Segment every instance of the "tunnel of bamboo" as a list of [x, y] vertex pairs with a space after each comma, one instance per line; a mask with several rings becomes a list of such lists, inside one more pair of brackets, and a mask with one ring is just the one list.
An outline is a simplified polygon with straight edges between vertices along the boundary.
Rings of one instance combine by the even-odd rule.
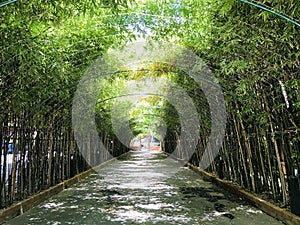
[[[90, 88], [99, 89], [94, 111], [98, 134], [90, 133], [87, 129], [79, 144], [76, 140], [72, 120], [73, 100], [83, 75], [97, 59], [113, 49], [142, 38], [148, 42], [163, 41], [183, 46], [202, 59], [212, 73], [222, 92], [226, 109], [226, 124], [224, 136], [218, 154], [209, 156], [211, 163], [205, 170], [221, 177], [284, 208], [290, 209], [291, 203], [290, 179], [297, 177], [300, 166], [300, 76], [299, 72], [300, 60], [300, 4], [299, 0], [277, 1], [241, 1], [229, 0], [207, 1], [185, 0], [137, 1], [104, 1], [96, 0], [80, 1], [34, 0], [30, 1], [18, 0], [1, 4], [0, 13], [1, 46], [0, 51], [0, 137], [1, 143], [0, 168], [0, 210], [74, 176], [108, 159], [130, 151], [130, 147], [120, 140], [114, 131], [123, 120], [112, 123], [112, 110], [127, 110], [130, 129], [135, 137], [151, 134], [160, 139], [162, 151], [172, 153], [178, 144], [181, 130], [180, 116], [173, 105], [162, 96], [151, 93], [151, 89], [136, 102], [117, 109], [113, 108], [114, 101], [122, 107], [122, 99], [132, 95], [121, 91], [131, 83], [137, 83], [145, 89], [151, 88], [151, 82], [166, 80], [185, 91], [193, 102], [199, 120], [195, 150], [186, 161], [198, 167], [208, 142], [212, 123], [208, 98], [192, 77], [179, 67], [161, 62], [142, 61], [137, 64], [138, 68], [123, 67], [103, 79], [96, 80]], [[186, 145], [180, 145], [175, 157], [184, 158]], [[96, 151], [95, 139], [100, 141], [107, 151]], [[87, 149], [88, 157], [79, 150], [83, 147]], [[189, 140], [196, 137], [186, 137], [185, 144], [189, 145]]]

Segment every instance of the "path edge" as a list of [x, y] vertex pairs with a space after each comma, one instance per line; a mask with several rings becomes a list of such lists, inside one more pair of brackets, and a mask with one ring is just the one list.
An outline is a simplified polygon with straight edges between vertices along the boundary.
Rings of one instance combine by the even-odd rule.
[[62, 191], [67, 188], [92, 174], [96, 174], [96, 169], [101, 167], [117, 159], [116, 157], [113, 158], [105, 162], [94, 168], [91, 168], [64, 181], [40, 192], [31, 196], [28, 198], [19, 202], [13, 204], [7, 208], [1, 209], [0, 212], [0, 224], [3, 224], [11, 219], [20, 215], [31, 209], [46, 200]]
[[223, 180], [212, 174], [200, 169], [200, 168], [190, 163], [186, 163], [185, 166], [186, 166], [195, 172], [199, 174], [204, 178], [219, 186], [228, 191], [244, 199], [263, 211], [269, 215], [289, 225], [300, 225], [300, 217], [292, 213], [285, 209], [279, 207], [258, 197], [253, 194], [249, 192], [248, 192], [232, 182], [224, 180]]

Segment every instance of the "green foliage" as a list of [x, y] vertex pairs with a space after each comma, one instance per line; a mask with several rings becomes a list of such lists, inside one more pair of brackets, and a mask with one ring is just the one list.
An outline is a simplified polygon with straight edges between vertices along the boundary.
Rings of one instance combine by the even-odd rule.
[[[85, 71], [93, 61], [112, 47], [125, 45], [129, 41], [142, 37], [148, 40], [160, 40], [174, 42], [190, 48], [208, 64], [224, 91], [228, 116], [231, 120], [235, 119], [241, 128], [234, 127], [229, 120], [228, 136], [242, 136], [243, 130], [246, 136], [244, 142], [254, 133], [261, 135], [271, 132], [290, 132], [294, 135], [286, 142], [292, 146], [299, 144], [300, 92], [299, 74], [300, 60], [300, 29], [293, 24], [275, 15], [253, 6], [232, 0], [209, 0], [205, 1], [183, 0], [138, 1], [116, 0], [60, 1], [56, 0], [32, 1], [19, 0], [15, 3], [1, 8], [0, 27], [1, 34], [0, 45], [0, 88], [1, 110], [0, 121], [3, 125], [8, 118], [22, 118], [26, 126], [48, 127], [49, 118], [55, 117], [55, 124], [63, 124], [65, 130], [71, 126], [71, 115], [72, 99], [78, 83]], [[113, 106], [120, 96], [128, 94], [124, 91], [129, 81], [142, 82], [148, 77], [155, 79], [162, 77], [179, 85], [191, 96], [198, 111], [201, 122], [201, 136], [209, 135], [211, 123], [209, 107], [204, 94], [193, 80], [172, 66], [157, 63], [151, 64], [146, 62], [141, 67], [145, 71], [123, 71], [107, 80], [97, 80], [90, 88], [100, 88], [99, 99], [95, 109], [99, 132], [113, 136], [111, 117]], [[118, 113], [129, 110], [130, 114], [120, 118], [120, 124], [126, 120], [130, 121], [132, 132], [136, 135], [152, 132], [163, 138], [164, 128], [167, 133], [166, 138], [175, 138], [180, 132], [180, 123], [178, 114], [173, 106], [165, 100], [148, 96], [140, 100], [139, 104], [133, 105], [128, 101], [121, 102]], [[298, 21], [300, 17], [300, 1], [269, 0], [257, 3]], [[282, 155], [299, 155], [296, 148], [281, 147], [287, 151]], [[283, 95], [281, 81], [284, 86], [287, 96]]]
[[[276, 86], [276, 90], [281, 90], [277, 83], [270, 79], [279, 79], [284, 81], [295, 115], [298, 116], [299, 103], [299, 90], [297, 70], [300, 64], [299, 59], [299, 31], [295, 26], [280, 18], [252, 6], [234, 0], [220, 1], [194, 1], [190, 0], [182, 1], [175, 0], [167, 1], [146, 1], [134, 3], [130, 1], [98, 1], [94, 0], [84, 1], [63, 1], [49, 0], [42, 3], [38, 1], [21, 1], [2, 8], [2, 16], [0, 22], [2, 37], [0, 41], [2, 48], [0, 54], [2, 67], [1, 71], [0, 84], [4, 91], [0, 93], [2, 101], [6, 101], [17, 114], [25, 110], [31, 110], [34, 104], [45, 104], [42, 110], [46, 113], [63, 103], [69, 108], [72, 96], [83, 71], [100, 55], [113, 45], [122, 45], [138, 36], [142, 36], [147, 39], [174, 41], [191, 48], [198, 54], [211, 66], [223, 88], [232, 94], [227, 101], [229, 106], [233, 95], [240, 99], [243, 103], [240, 109], [241, 114], [247, 115], [247, 121], [255, 120], [259, 124], [260, 119], [255, 119], [261, 102], [256, 100], [260, 92], [257, 88], [256, 84], [261, 82]], [[281, 1], [275, 2], [264, 2], [265, 6], [289, 16], [291, 18], [299, 18], [299, 12], [294, 8], [298, 3], [294, 1], [290, 2]], [[283, 99], [275, 96], [269, 96], [275, 100], [269, 102], [278, 114], [282, 113], [284, 104]], [[181, 83], [192, 96], [196, 86], [186, 86], [187, 80], [177, 76], [175, 81]], [[114, 95], [113, 87], [105, 86], [109, 93]], [[136, 73], [134, 79], [138, 80], [140, 74]], [[155, 77], [159, 73], [147, 74]], [[106, 93], [102, 93], [102, 98], [106, 98]], [[198, 102], [199, 106], [207, 104]], [[123, 72], [124, 80], [127, 75]], [[227, 110], [234, 112], [233, 108]]]
[[[111, 27], [107, 22], [106, 18], [107, 13], [112, 13], [117, 5], [122, 6], [125, 2], [108, 1], [104, 5], [103, 1], [48, 1], [44, 2], [36, 1], [19, 1], [16, 3], [1, 9], [2, 16], [0, 19], [2, 37], [0, 41], [2, 48], [0, 55], [0, 61], [2, 65], [0, 77], [0, 84], [4, 89], [0, 94], [2, 101], [6, 99], [11, 109], [16, 115], [25, 110], [32, 116], [36, 115], [40, 116], [41, 112], [49, 114], [49, 111], [56, 111], [59, 107], [61, 111], [65, 106], [69, 110], [73, 93], [76, 89], [76, 86], [85, 69], [100, 55], [105, 51], [114, 43], [129, 36], [125, 30], [121, 35], [119, 27]], [[111, 8], [106, 8], [108, 3]], [[31, 107], [36, 104], [36, 107]]]

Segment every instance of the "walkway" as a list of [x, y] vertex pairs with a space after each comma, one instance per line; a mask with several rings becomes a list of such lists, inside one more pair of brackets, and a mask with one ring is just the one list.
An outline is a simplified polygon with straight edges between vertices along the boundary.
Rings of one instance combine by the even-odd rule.
[[270, 217], [261, 211], [210, 183], [202, 180], [199, 175], [184, 167], [180, 167], [178, 163], [171, 159], [162, 160], [166, 157], [160, 152], [142, 151], [144, 152], [131, 152], [99, 169], [98, 174], [94, 174], [22, 215], [5, 224], [20, 225], [49, 224], [53, 225], [64, 224], [102, 224], [106, 225], [119, 224], [160, 224], [188, 224], [192, 225], [201, 224], [225, 224], [250, 225], [269, 224], [276, 225], [282, 223]]

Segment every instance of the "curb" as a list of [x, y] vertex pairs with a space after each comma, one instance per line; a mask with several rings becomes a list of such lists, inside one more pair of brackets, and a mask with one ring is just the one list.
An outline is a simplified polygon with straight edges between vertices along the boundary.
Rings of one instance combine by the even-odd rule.
[[296, 215], [285, 209], [283, 209], [256, 196], [246, 191], [245, 190], [229, 181], [226, 181], [221, 179], [216, 176], [209, 173], [189, 163], [186, 163], [185, 165], [208, 180], [212, 182], [226, 190], [238, 196], [243, 198], [250, 203], [263, 211], [269, 215], [289, 225], [300, 225], [300, 218]]

